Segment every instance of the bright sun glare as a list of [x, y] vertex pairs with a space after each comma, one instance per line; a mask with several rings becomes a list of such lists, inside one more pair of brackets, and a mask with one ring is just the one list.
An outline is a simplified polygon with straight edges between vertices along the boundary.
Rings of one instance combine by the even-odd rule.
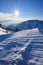
[[16, 16], [19, 16], [19, 11], [16, 10], [15, 13]]

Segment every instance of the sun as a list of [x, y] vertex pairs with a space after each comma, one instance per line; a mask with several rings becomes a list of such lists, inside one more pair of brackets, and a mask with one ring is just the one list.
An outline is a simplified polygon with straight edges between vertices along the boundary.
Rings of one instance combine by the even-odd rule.
[[19, 16], [19, 11], [17, 10], [14, 12], [16, 16]]

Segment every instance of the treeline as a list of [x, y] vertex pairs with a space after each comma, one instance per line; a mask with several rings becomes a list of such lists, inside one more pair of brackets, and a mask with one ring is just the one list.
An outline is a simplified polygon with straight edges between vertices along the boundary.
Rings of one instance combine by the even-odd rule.
[[0, 27], [2, 27], [2, 24], [0, 24]]
[[17, 28], [14, 29], [10, 28], [4, 28], [2, 24], [0, 24], [0, 27], [6, 30], [7, 31], [12, 31], [14, 32], [21, 31]]
[[14, 32], [21, 31], [17, 28], [13, 29], [9, 28], [4, 28], [8, 31], [12, 31]]

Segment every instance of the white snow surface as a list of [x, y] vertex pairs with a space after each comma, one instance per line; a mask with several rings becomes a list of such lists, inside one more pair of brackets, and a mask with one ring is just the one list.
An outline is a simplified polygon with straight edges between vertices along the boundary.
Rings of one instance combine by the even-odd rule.
[[5, 30], [1, 28], [0, 29], [0, 35], [6, 34], [6, 30]]
[[[30, 30], [25, 30], [14, 33], [12, 33], [9, 37], [4, 40], [0, 42], [0, 65], [39, 65], [43, 65], [43, 34], [40, 33], [38, 29], [39, 28], [35, 28]], [[2, 61], [3, 61], [3, 62], [2, 63]], [[7, 64], [5, 64], [5, 63], [6, 63]]]

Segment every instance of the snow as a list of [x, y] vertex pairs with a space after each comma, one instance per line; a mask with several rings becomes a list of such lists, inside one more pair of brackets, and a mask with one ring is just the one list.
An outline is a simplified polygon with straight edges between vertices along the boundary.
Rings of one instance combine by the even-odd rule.
[[11, 31], [4, 29], [0, 27], [0, 35], [4, 35], [13, 33], [13, 31]]
[[6, 34], [6, 30], [5, 30], [1, 28], [0, 29], [0, 35]]
[[[23, 31], [19, 31], [20, 32], [13, 33], [9, 35], [7, 34], [6, 35], [7, 38], [2, 41], [2, 38], [0, 43], [0, 65], [4, 64], [3, 65], [43, 65], [43, 34], [40, 33], [38, 28], [30, 29], [30, 30], [23, 30]], [[7, 35], [9, 36], [7, 37]], [[3, 37], [3, 36], [2, 37]], [[1, 37], [0, 38], [1, 38]]]
[[24, 22], [14, 25], [15, 24], [7, 26], [9, 28], [14, 29], [18, 28], [20, 30], [25, 30], [29, 29], [27, 30], [36, 28], [40, 29], [38, 30], [43, 29], [43, 21], [39, 20], [28, 20], [26, 21], [22, 21]]

